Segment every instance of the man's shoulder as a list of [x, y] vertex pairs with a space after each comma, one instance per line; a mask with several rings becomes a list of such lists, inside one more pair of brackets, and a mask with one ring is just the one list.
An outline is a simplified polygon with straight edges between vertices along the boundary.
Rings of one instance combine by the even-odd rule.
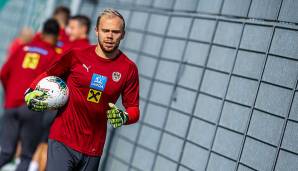
[[24, 45], [22, 49], [26, 52], [30, 52], [37, 53], [44, 56], [49, 56], [47, 55], [51, 56], [56, 55], [55, 47], [45, 43], [39, 40], [35, 40], [31, 42]]
[[83, 61], [88, 60], [89, 57], [91, 53], [94, 49], [94, 45], [89, 45], [91, 46], [80, 48], [73, 48], [66, 51], [62, 54], [62, 58], [69, 58], [69, 60], [74, 61]]
[[133, 60], [129, 58], [126, 54], [121, 51], [122, 60], [127, 63], [130, 67], [137, 68], [137, 66]]
[[50, 54], [54, 53], [54, 49], [50, 49], [37, 44], [31, 43], [33, 44], [27, 44], [22, 47], [22, 50], [27, 53], [28, 52], [41, 54], [40, 55], [46, 56]]

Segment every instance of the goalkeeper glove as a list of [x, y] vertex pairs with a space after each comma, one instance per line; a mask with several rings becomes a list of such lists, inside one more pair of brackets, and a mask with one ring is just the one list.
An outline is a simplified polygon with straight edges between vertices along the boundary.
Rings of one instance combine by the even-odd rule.
[[35, 90], [29, 89], [25, 92], [25, 100], [26, 104], [30, 110], [37, 111], [39, 112], [47, 110], [48, 106], [48, 104], [44, 101], [47, 96], [46, 93], [43, 92], [39, 90]]
[[107, 117], [110, 124], [115, 128], [119, 127], [126, 123], [128, 120], [128, 113], [121, 110], [114, 105], [116, 104], [110, 103], [109, 102], [109, 106], [111, 109], [107, 111]]

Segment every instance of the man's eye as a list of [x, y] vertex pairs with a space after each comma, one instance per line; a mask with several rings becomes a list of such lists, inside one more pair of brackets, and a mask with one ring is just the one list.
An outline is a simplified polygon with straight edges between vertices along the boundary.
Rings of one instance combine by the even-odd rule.
[[122, 31], [116, 30], [115, 30], [111, 32], [114, 32], [112, 33], [118, 34]]

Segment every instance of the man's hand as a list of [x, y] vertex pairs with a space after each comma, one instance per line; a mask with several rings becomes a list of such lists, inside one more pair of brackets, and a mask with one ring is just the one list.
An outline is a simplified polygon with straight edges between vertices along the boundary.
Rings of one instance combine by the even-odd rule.
[[111, 109], [107, 111], [107, 117], [110, 124], [115, 128], [119, 127], [126, 123], [128, 119], [128, 114], [125, 112], [119, 109], [114, 105], [116, 104], [110, 103], [109, 102], [109, 106]]
[[46, 96], [46, 93], [43, 92], [38, 90], [33, 90], [33, 91], [30, 89], [26, 91], [25, 96], [25, 101], [29, 109], [34, 111], [38, 111], [38, 112], [47, 110], [48, 109], [48, 105], [47, 104], [44, 100]]

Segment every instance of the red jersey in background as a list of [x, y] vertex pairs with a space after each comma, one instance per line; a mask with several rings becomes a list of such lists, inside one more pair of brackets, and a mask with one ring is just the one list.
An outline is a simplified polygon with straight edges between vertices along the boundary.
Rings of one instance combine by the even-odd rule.
[[40, 37], [35, 37], [32, 42], [24, 45], [14, 52], [11, 55], [3, 66], [0, 75], [2, 83], [4, 90], [5, 97], [4, 98], [4, 108], [13, 108], [18, 107], [24, 104], [24, 93], [32, 81], [39, 75], [47, 69], [53, 64], [56, 59], [56, 54], [53, 46], [41, 40]]
[[65, 45], [69, 43], [69, 37], [66, 32], [65, 29], [60, 28], [58, 40], [56, 46], [56, 48], [55, 49], [57, 54], [61, 54], [65, 51], [63, 50], [65, 46]]

